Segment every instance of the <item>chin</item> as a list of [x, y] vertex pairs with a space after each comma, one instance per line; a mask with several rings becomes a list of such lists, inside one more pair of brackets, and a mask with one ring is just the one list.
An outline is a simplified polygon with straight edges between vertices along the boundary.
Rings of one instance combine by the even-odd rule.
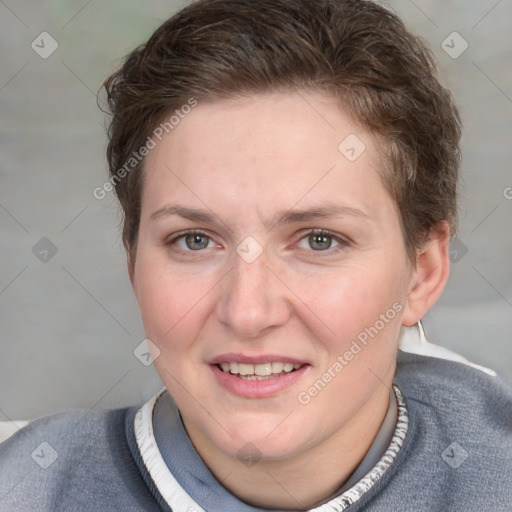
[[304, 427], [291, 424], [285, 427], [286, 419], [286, 414], [280, 416], [278, 420], [272, 415], [266, 418], [262, 413], [258, 419], [256, 414], [251, 420], [246, 417], [241, 419], [234, 418], [225, 421], [224, 425], [229, 434], [222, 429], [211, 432], [213, 442], [217, 448], [231, 457], [242, 458], [272, 460], [284, 460], [302, 452], [306, 443], [304, 439], [305, 434]]

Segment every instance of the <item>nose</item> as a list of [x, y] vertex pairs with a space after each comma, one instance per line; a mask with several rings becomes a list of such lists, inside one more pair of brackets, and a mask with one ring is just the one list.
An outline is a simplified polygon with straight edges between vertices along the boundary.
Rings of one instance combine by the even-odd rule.
[[286, 296], [287, 289], [275, 274], [275, 270], [269, 270], [264, 252], [257, 260], [249, 263], [238, 255], [234, 255], [234, 265], [232, 269], [223, 281], [220, 298], [217, 303], [216, 311], [218, 320], [235, 335], [239, 338], [248, 339], [254, 339], [262, 336], [270, 330], [286, 323], [290, 316], [290, 306]]

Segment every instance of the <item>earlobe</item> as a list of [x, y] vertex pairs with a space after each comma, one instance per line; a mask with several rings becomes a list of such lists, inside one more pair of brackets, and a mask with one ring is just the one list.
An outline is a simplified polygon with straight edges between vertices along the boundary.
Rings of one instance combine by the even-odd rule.
[[416, 268], [412, 275], [402, 322], [404, 326], [411, 326], [418, 322], [425, 315], [438, 299], [443, 291], [449, 276], [450, 265], [449, 254], [450, 230], [447, 222], [443, 222], [438, 228], [432, 231], [428, 244], [423, 248], [418, 256]]

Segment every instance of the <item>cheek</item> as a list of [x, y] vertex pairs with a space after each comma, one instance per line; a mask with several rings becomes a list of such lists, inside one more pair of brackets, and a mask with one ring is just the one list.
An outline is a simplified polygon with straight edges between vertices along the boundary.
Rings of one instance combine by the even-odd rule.
[[385, 314], [396, 301], [400, 302], [402, 295], [398, 277], [389, 272], [380, 271], [376, 265], [354, 266], [339, 270], [328, 275], [304, 278], [297, 283], [297, 294], [303, 301], [306, 307], [310, 309], [319, 324], [323, 324], [324, 330], [341, 337], [357, 335], [359, 331], [375, 323], [381, 314]]
[[[208, 305], [205, 296], [207, 290], [202, 290], [200, 285], [194, 287], [194, 280], [179, 280], [152, 275], [148, 275], [140, 290], [139, 303], [146, 337], [154, 343], [158, 349], [158, 355], [153, 362], [155, 369], [165, 385], [177, 402], [183, 404], [189, 397], [182, 384], [188, 382], [185, 389], [191, 389], [191, 381], [200, 382], [200, 374], [196, 373], [201, 364], [200, 355], [196, 349], [201, 327], [204, 323], [205, 309]], [[193, 392], [199, 397], [200, 390]]]
[[[338, 411], [340, 418], [347, 418], [381, 386], [383, 381], [389, 381], [396, 359], [396, 342], [400, 330], [403, 305], [401, 278], [398, 273], [387, 270], [384, 265], [379, 268], [376, 264], [367, 266], [353, 266], [330, 276], [305, 281], [300, 288], [305, 297], [302, 320], [307, 319], [308, 329], [318, 334], [317, 341], [323, 354], [309, 383], [313, 388], [318, 380], [329, 383], [325, 392], [311, 400], [320, 411], [327, 406], [331, 412]], [[333, 425], [325, 425], [326, 430]]]
[[145, 260], [141, 258], [138, 263], [137, 274], [137, 286], [136, 293], [143, 322], [147, 336], [158, 345], [160, 349], [168, 349], [175, 344], [172, 340], [180, 340], [174, 348], [179, 350], [179, 345], [186, 346], [188, 341], [194, 338], [195, 332], [201, 324], [200, 317], [204, 316], [205, 308], [209, 307], [209, 293], [212, 287], [208, 280], [199, 278], [176, 271], [170, 272], [167, 266]]
[[354, 383], [358, 383], [357, 388], [365, 395], [362, 388], [380, 382], [375, 378], [375, 374], [384, 378], [392, 369], [396, 357], [395, 348], [400, 329], [403, 298], [399, 275], [383, 265], [379, 267], [375, 261], [370, 265], [355, 265], [322, 278], [308, 279], [299, 287], [305, 298], [302, 319], [311, 332], [317, 333], [318, 348], [324, 355], [317, 370], [322, 373], [328, 370], [338, 360], [344, 369], [338, 373], [333, 369], [336, 376], [335, 383], [318, 403], [328, 402], [338, 392], [354, 387]]

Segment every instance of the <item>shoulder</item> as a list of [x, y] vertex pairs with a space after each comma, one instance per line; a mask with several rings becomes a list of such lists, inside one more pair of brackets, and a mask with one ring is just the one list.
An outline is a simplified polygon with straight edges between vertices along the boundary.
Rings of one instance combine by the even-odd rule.
[[506, 429], [511, 429], [512, 409], [512, 387], [497, 376], [490, 375], [484, 371], [460, 362], [422, 355], [400, 352], [395, 381], [401, 386], [408, 401], [423, 405], [447, 413], [456, 420], [461, 417], [485, 423], [491, 421], [496, 428], [496, 421]]
[[405, 329], [401, 336], [395, 381], [403, 391], [410, 408], [421, 412], [424, 418], [437, 418], [447, 429], [452, 428], [460, 433], [474, 429], [488, 429], [494, 433], [499, 432], [509, 437], [512, 426], [512, 387], [497, 376], [494, 371], [470, 362], [460, 355], [427, 341], [421, 325]]
[[389, 491], [394, 488], [395, 496], [405, 492], [412, 501], [408, 503], [417, 510], [425, 510], [424, 505], [428, 503], [431, 511], [438, 506], [445, 510], [482, 510], [491, 508], [497, 511], [509, 511], [512, 500], [512, 388], [501, 379], [463, 363], [438, 358], [400, 352], [395, 381], [405, 397], [409, 414], [409, 430]]
[[128, 416], [135, 414], [134, 407], [109, 410], [72, 409], [34, 420], [0, 445], [0, 509], [13, 511], [30, 510], [64, 510], [68, 509], [93, 510], [98, 506], [103, 510], [116, 510], [121, 506], [123, 510], [151, 510], [151, 508], [138, 508], [136, 495], [146, 496], [149, 502], [150, 496], [131, 455], [126, 438], [125, 427]]

